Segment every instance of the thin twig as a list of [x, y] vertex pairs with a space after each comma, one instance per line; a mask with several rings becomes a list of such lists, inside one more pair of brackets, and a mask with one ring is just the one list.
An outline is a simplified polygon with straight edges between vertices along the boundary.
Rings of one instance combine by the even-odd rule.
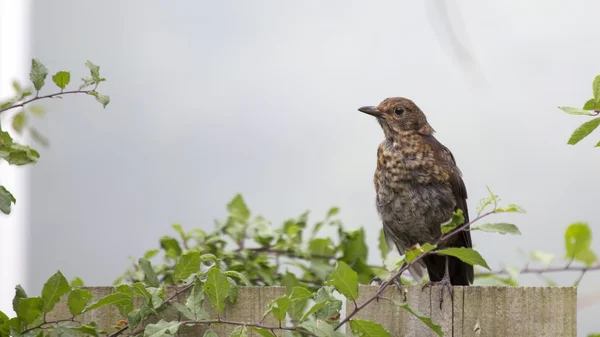
[[89, 90], [81, 90], [63, 91], [56, 93], [51, 94], [42, 96], [36, 96], [30, 99], [18, 104], [12, 105], [6, 108], [2, 109], [0, 109], [0, 113], [4, 112], [8, 110], [17, 108], [22, 107], [30, 103], [38, 100], [52, 98], [68, 94], [88, 94], [93, 91], [97, 89], [98, 84], [96, 84], [96, 85], [93, 89]]

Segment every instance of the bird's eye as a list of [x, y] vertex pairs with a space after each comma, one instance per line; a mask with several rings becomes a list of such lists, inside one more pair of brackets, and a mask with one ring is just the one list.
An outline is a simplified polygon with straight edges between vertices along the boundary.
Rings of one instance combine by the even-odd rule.
[[397, 107], [394, 112], [396, 115], [400, 115], [404, 113], [404, 111], [405, 111], [403, 107]]

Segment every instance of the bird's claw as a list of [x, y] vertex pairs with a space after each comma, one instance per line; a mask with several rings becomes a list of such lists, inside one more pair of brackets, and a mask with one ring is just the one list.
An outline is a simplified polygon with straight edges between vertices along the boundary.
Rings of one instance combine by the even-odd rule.
[[422, 292], [425, 288], [430, 287], [435, 285], [437, 286], [441, 286], [440, 293], [440, 310], [442, 310], [442, 306], [444, 297], [444, 289], [447, 287], [451, 298], [452, 303], [453, 301], [454, 293], [454, 289], [449, 279], [448, 278], [444, 278], [440, 281], [435, 282], [431, 281], [428, 281], [422, 288]]

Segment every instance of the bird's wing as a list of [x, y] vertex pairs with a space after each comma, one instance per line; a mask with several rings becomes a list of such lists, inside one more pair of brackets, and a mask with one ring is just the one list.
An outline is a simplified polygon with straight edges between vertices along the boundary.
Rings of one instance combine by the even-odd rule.
[[[466, 187], [462, 178], [462, 174], [456, 163], [454, 156], [448, 148], [442, 144], [433, 136], [429, 136], [425, 138], [437, 151], [435, 151], [446, 170], [450, 177], [450, 186], [456, 202], [455, 210], [460, 209], [462, 210], [464, 218], [464, 223], [470, 222], [466, 199], [468, 198]], [[466, 247], [472, 248], [471, 236], [469, 231], [463, 231], [461, 234]]]

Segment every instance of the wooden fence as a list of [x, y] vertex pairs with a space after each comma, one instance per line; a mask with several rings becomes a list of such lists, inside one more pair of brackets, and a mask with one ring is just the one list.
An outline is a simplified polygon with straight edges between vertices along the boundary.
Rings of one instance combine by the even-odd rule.
[[[431, 287], [421, 291], [420, 286], [407, 287], [407, 301], [411, 307], [431, 317], [434, 322], [442, 327], [445, 336], [461, 337], [472, 336], [522, 336], [527, 337], [548, 336], [557, 337], [561, 336], [576, 337], [576, 300], [577, 292], [575, 287], [455, 287], [453, 303], [446, 290], [442, 310], [439, 305], [439, 287]], [[425, 324], [402, 308], [394, 305], [385, 299], [370, 303], [354, 317], [380, 322], [393, 336], [437, 336]], [[238, 301], [234, 306], [228, 304], [220, 319], [250, 323], [258, 323], [272, 300], [285, 294], [285, 287], [240, 287]], [[111, 330], [122, 318], [117, 309], [112, 306], [106, 306], [77, 317], [80, 322], [95, 321], [102, 329]], [[48, 320], [71, 318], [66, 303], [65, 297], [46, 318]], [[207, 327], [190, 327], [182, 326], [179, 330], [179, 337], [202, 336]], [[373, 295], [378, 288], [375, 286], [360, 286], [358, 304]], [[85, 287], [94, 294], [94, 300], [114, 292], [113, 287]], [[389, 287], [381, 296], [401, 301], [405, 300], [396, 287]], [[227, 325], [211, 326], [219, 335], [228, 337], [234, 326]], [[171, 306], [162, 316], [166, 320], [179, 320], [179, 313]], [[278, 325], [270, 314], [262, 323], [266, 325]], [[355, 305], [351, 302], [346, 304], [346, 313], [352, 312]], [[166, 296], [176, 293], [174, 287], [166, 290]], [[216, 317], [209, 304], [205, 301], [206, 310]], [[248, 336], [259, 336], [255, 332], [248, 330]], [[187, 299], [187, 293], [181, 293], [181, 300]]]

